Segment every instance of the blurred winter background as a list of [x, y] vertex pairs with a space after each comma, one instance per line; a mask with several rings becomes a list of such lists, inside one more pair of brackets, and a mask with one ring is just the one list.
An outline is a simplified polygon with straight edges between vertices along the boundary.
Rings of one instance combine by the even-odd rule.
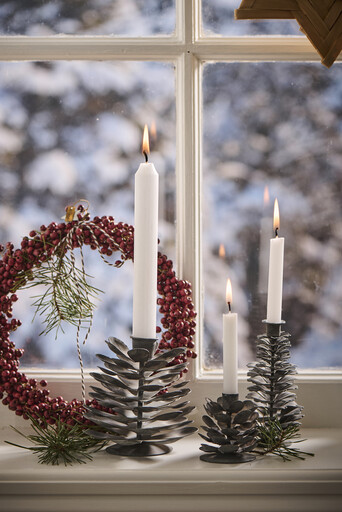
[[[203, 187], [205, 317], [204, 322], [205, 363], [208, 368], [221, 367], [221, 313], [225, 311], [225, 279], [229, 274], [233, 282], [234, 308], [240, 315], [240, 366], [254, 358], [255, 336], [261, 332], [266, 309], [268, 241], [272, 234], [272, 202], [277, 195], [280, 205], [281, 233], [285, 238], [284, 318], [293, 340], [293, 361], [303, 368], [342, 367], [342, 329], [340, 320], [342, 301], [342, 122], [342, 66], [336, 63], [329, 71], [317, 63], [210, 63], [203, 67], [203, 154], [204, 158]], [[152, 141], [152, 158], [160, 174], [160, 235], [163, 251], [173, 259], [175, 234], [175, 103], [174, 70], [172, 64], [145, 62], [61, 62], [1, 63], [0, 68], [0, 171], [1, 175], [0, 242], [13, 241], [16, 246], [29, 231], [62, 216], [66, 205], [83, 196], [90, 201], [92, 215], [113, 215], [118, 220], [133, 223], [133, 192], [134, 174], [141, 160], [139, 152], [143, 124], [156, 122], [157, 134]], [[131, 36], [172, 34], [175, 22], [174, 1], [141, 0], [33, 1], [3, 0], [0, 7], [0, 25], [3, 34], [109, 34]], [[83, 350], [85, 365], [96, 365], [95, 353], [105, 350], [103, 340], [111, 334], [128, 340], [131, 330], [132, 265], [128, 262], [118, 271], [103, 265], [96, 254], [89, 252], [87, 264], [95, 285], [105, 291], [96, 314], [92, 335]], [[37, 337], [42, 327], [36, 319], [32, 324], [31, 292], [22, 292], [14, 314], [24, 322], [13, 340], [26, 348], [25, 365], [41, 367], [78, 367], [74, 330], [69, 330], [57, 340]], [[229, 0], [203, 0], [203, 22], [206, 35], [300, 34], [296, 22], [238, 22], [233, 20], [233, 10], [240, 2]], [[219, 245], [224, 244], [226, 256], [219, 258]]]
[[240, 7], [241, 0], [202, 0], [202, 22], [204, 35], [209, 36], [234, 36], [247, 35], [252, 36], [259, 35], [263, 36], [268, 35], [303, 35], [299, 30], [298, 23], [294, 20], [260, 20], [256, 21], [250, 20], [234, 20], [234, 10]]
[[[267, 273], [269, 240], [272, 236], [272, 214], [274, 198], [278, 197], [280, 208], [280, 234], [285, 237], [285, 256], [283, 317], [292, 336], [294, 362], [303, 368], [342, 366], [342, 329], [341, 325], [342, 287], [342, 123], [342, 65], [336, 64], [329, 72], [319, 64], [275, 63], [218, 63], [206, 65], [204, 69], [204, 185], [204, 228], [205, 316], [206, 364], [211, 367], [217, 365], [221, 355], [221, 345], [217, 330], [218, 319], [217, 312], [224, 309], [225, 276], [231, 276], [235, 300], [235, 310], [239, 312], [241, 337], [247, 341], [240, 350], [241, 364], [251, 360], [256, 335], [262, 332], [261, 320], [266, 316]], [[223, 243], [227, 254], [223, 260], [219, 258], [219, 245]]]
[[0, 33], [39, 36], [59, 34], [84, 35], [96, 35], [137, 36], [168, 35], [175, 30], [175, 0], [29, 0], [1, 0], [0, 11]]
[[[143, 125], [156, 123], [156, 137], [151, 137], [151, 158], [160, 174], [160, 218], [159, 231], [162, 251], [173, 257], [174, 250], [175, 130], [174, 91], [174, 69], [168, 64], [145, 62], [46, 62], [42, 63], [1, 63], [0, 68], [0, 165], [1, 180], [0, 237], [2, 242], [11, 241], [17, 246], [30, 230], [60, 219], [64, 214], [65, 206], [85, 197], [90, 203], [91, 216], [112, 215], [117, 220], [133, 224], [134, 174], [142, 161], [141, 144]], [[105, 292], [101, 299], [91, 336], [83, 350], [85, 364], [91, 366], [95, 361], [95, 355], [104, 344], [103, 340], [111, 334], [128, 341], [131, 333], [132, 299], [132, 265], [129, 261], [119, 270], [104, 265], [97, 252], [89, 251], [86, 263], [89, 273], [95, 278], [92, 284]], [[22, 364], [73, 367], [77, 366], [75, 346], [75, 329], [67, 328], [63, 337], [59, 333], [58, 340], [37, 337], [42, 328], [39, 322], [31, 323], [33, 310], [30, 297], [38, 291], [35, 289], [20, 293], [14, 312], [24, 323], [12, 339], [26, 349]]]

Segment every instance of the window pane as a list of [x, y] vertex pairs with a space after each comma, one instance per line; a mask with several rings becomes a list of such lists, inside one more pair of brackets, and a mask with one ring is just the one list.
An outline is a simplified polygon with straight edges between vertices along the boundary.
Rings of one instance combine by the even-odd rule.
[[203, 31], [206, 36], [220, 35], [227, 36], [250, 35], [303, 35], [299, 28], [298, 23], [294, 20], [234, 20], [234, 10], [238, 8], [241, 2], [237, 0], [202, 0], [202, 15]]
[[175, 0], [41, 0], [2, 0], [0, 7], [0, 35], [16, 34], [38, 36], [58, 34], [65, 34], [133, 36], [150, 36], [160, 34], [170, 34], [174, 32], [175, 26]]
[[[262, 319], [266, 318], [266, 302], [269, 238], [273, 236], [271, 221], [274, 197], [278, 197], [281, 217], [281, 235], [285, 237], [285, 254], [283, 316], [287, 330], [291, 333], [293, 362], [303, 368], [342, 367], [342, 256], [342, 66], [337, 64], [328, 72], [321, 64], [280, 63], [220, 63], [205, 65], [204, 72], [204, 179], [203, 192], [205, 300], [205, 366], [211, 368], [220, 367], [222, 360], [221, 314], [225, 311], [225, 283], [228, 276], [233, 280], [234, 310], [240, 314], [240, 367], [253, 360], [256, 335], [263, 332]], [[226, 258], [220, 259], [218, 253], [221, 242], [226, 247]], [[262, 203], [266, 185], [270, 195], [270, 202]]]
[[[0, 243], [11, 241], [17, 248], [21, 239], [33, 229], [60, 220], [64, 213], [65, 206], [80, 198], [89, 199], [91, 216], [113, 215], [117, 221], [133, 223], [134, 174], [143, 158], [140, 153], [143, 124], [156, 122], [157, 134], [156, 140], [151, 137], [151, 157], [160, 175], [160, 222], [159, 229], [162, 251], [172, 258], [174, 251], [175, 129], [174, 74], [173, 65], [150, 62], [60, 62], [49, 63], [3, 63], [0, 67], [0, 171], [1, 178], [0, 199]], [[87, 270], [95, 277], [92, 284], [105, 292], [95, 313], [94, 325], [89, 339], [82, 349], [85, 365], [95, 366], [95, 354], [105, 350], [104, 339], [114, 335], [129, 342], [132, 318], [132, 263], [127, 261], [121, 269], [114, 269], [104, 264], [97, 252], [89, 250], [85, 255]], [[76, 329], [66, 328], [65, 335], [41, 337], [42, 323], [37, 319], [31, 323], [34, 312], [32, 296], [38, 292], [34, 289], [19, 292], [19, 300], [15, 303], [14, 317], [22, 320], [23, 325], [12, 336], [16, 344], [27, 349], [22, 361], [26, 366], [51, 367], [77, 367], [76, 342]], [[114, 253], [113, 262], [118, 258]]]

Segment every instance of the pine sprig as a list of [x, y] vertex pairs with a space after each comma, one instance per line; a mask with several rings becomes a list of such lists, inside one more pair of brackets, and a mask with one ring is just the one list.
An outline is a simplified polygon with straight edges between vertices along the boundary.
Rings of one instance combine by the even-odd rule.
[[35, 445], [36, 446], [24, 446], [8, 441], [4, 441], [8, 444], [25, 449], [29, 450], [38, 455], [38, 462], [42, 464], [58, 465], [62, 463], [66, 466], [76, 463], [83, 464], [93, 459], [92, 454], [98, 451], [104, 447], [106, 442], [100, 441], [91, 437], [86, 433], [84, 425], [77, 423], [72, 426], [57, 420], [55, 425], [48, 424], [44, 417], [37, 420], [30, 417], [32, 428], [35, 434], [24, 434], [12, 426], [14, 431]]
[[297, 448], [292, 447], [292, 444], [303, 442], [306, 439], [298, 439], [300, 435], [299, 432], [300, 428], [299, 425], [290, 425], [284, 428], [281, 425], [278, 419], [269, 419], [263, 423], [259, 423], [258, 427], [259, 433], [258, 449], [254, 450], [254, 453], [261, 455], [273, 454], [281, 457], [284, 461], [288, 461], [294, 458], [305, 460], [305, 456], [314, 456], [314, 453], [304, 452]]
[[43, 323], [44, 328], [40, 335], [47, 334], [56, 328], [56, 339], [59, 329], [63, 330], [63, 321], [78, 327], [81, 320], [83, 328], [91, 324], [95, 307], [94, 301], [102, 291], [90, 284], [88, 280], [91, 276], [85, 272], [81, 253], [82, 266], [78, 268], [75, 261], [74, 249], [70, 248], [72, 258], [63, 251], [54, 252], [50, 259], [40, 266], [23, 273], [20, 280], [16, 282], [16, 288], [29, 289], [40, 285], [44, 286], [44, 292], [33, 297], [35, 310], [34, 318], [38, 315], [44, 317]]
[[46, 334], [56, 328], [56, 337], [60, 328], [63, 332], [63, 321], [78, 327], [80, 320], [84, 324], [89, 325], [91, 323], [95, 306], [93, 300], [96, 299], [101, 291], [90, 284], [87, 280], [91, 276], [75, 266], [74, 262], [66, 254], [62, 257], [54, 256], [53, 260], [48, 262], [47, 266], [42, 266], [36, 270], [34, 278], [35, 282], [28, 285], [27, 287], [36, 286], [40, 284], [46, 286], [44, 294], [32, 297], [36, 299], [33, 304], [36, 309], [35, 316], [38, 314], [44, 317], [43, 323], [45, 327], [42, 334]]

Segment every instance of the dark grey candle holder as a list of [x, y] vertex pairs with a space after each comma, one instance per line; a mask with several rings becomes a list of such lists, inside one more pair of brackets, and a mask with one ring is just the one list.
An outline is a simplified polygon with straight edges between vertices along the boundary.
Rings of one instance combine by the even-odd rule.
[[257, 337], [257, 361], [248, 365], [249, 369], [248, 374], [248, 380], [251, 384], [248, 388], [249, 392], [247, 397], [255, 402], [261, 419], [266, 423], [269, 420], [278, 420], [283, 429], [291, 425], [299, 425], [303, 416], [302, 411], [303, 408], [296, 403], [296, 395], [295, 391], [297, 387], [294, 383], [294, 377], [297, 373], [296, 367], [289, 362], [290, 356], [290, 334], [282, 331], [282, 325], [286, 322], [276, 323], [269, 323], [265, 320], [266, 327], [266, 333]]
[[195, 408], [186, 401], [178, 402], [191, 391], [186, 387], [187, 381], [179, 381], [180, 372], [185, 369], [186, 363], [169, 366], [172, 361], [187, 349], [182, 347], [155, 355], [157, 343], [155, 339], [148, 339], [132, 337], [133, 346], [131, 350], [119, 339], [111, 337], [106, 343], [116, 357], [108, 357], [97, 353], [98, 358], [104, 363], [104, 367], [99, 367], [102, 373], [91, 373], [92, 377], [102, 385], [102, 387], [92, 386], [90, 396], [103, 406], [114, 410], [114, 414], [88, 407], [85, 417], [103, 429], [102, 431], [89, 429], [88, 432], [92, 437], [115, 442], [105, 449], [108, 453], [127, 457], [147, 457], [165, 454], [171, 451], [170, 444], [197, 431], [197, 427], [189, 426], [193, 422], [185, 417]]
[[250, 400], [246, 400], [242, 401], [238, 399], [238, 394], [223, 394], [216, 402], [206, 398], [206, 404], [203, 406], [208, 414], [201, 417], [206, 425], [202, 427], [206, 434], [199, 434], [204, 440], [211, 444], [202, 444], [200, 448], [205, 454], [201, 455], [200, 459], [206, 462], [225, 464], [236, 464], [254, 461], [256, 457], [251, 452], [257, 443], [257, 423], [258, 413], [256, 412], [256, 405]]

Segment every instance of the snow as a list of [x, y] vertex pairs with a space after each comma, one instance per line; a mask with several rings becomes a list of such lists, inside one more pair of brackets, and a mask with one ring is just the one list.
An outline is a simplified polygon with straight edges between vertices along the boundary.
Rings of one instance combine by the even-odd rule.
[[2, 82], [5, 86], [12, 83], [20, 84], [19, 87], [23, 92], [34, 94], [44, 97], [58, 96], [64, 94], [75, 87], [76, 83], [76, 79], [73, 73], [68, 72], [68, 68], [62, 64], [58, 64], [52, 68], [29, 62], [21, 65], [13, 66], [8, 66]]
[[14, 153], [20, 151], [22, 147], [23, 142], [22, 137], [15, 132], [5, 127], [0, 127], [0, 151], [5, 152], [5, 151]]
[[38, 191], [43, 191], [47, 189], [56, 194], [61, 195], [67, 195], [76, 183], [77, 175], [72, 159], [60, 149], [55, 149], [47, 153], [39, 155], [28, 167], [27, 172], [25, 175], [25, 181], [29, 186]]
[[0, 5], [1, 33], [25, 34], [39, 36], [51, 34], [76, 34], [125, 35], [148, 36], [160, 33], [173, 33], [175, 25], [175, 0], [145, 0], [141, 3], [134, 0], [88, 0], [75, 6], [65, 1], [59, 2], [51, 0], [37, 0], [32, 6], [20, 5], [20, 9], [16, 9], [11, 0], [3, 0], [3, 5]]
[[103, 186], [124, 184], [128, 178], [128, 174], [127, 163], [124, 161], [117, 161], [114, 157], [113, 153], [109, 151], [107, 153], [103, 151], [99, 151], [99, 156], [95, 153], [93, 161], [94, 168], [97, 174], [96, 181], [99, 181]]
[[135, 151], [139, 145], [141, 137], [141, 130], [137, 127], [132, 125], [132, 123], [123, 117], [109, 113], [102, 113], [98, 118], [96, 127], [97, 129], [97, 137], [105, 146], [115, 141], [115, 145], [123, 151], [129, 153]]

